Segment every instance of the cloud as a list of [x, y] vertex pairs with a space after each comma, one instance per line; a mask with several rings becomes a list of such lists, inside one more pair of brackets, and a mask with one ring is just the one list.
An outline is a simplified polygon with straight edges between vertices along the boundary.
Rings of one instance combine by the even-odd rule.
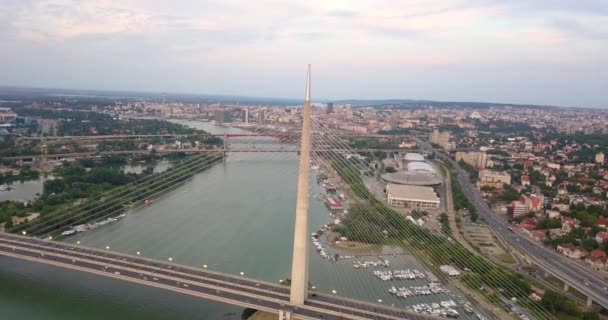
[[[434, 66], [454, 75], [454, 66], [475, 65], [502, 66], [516, 64], [550, 63], [556, 66], [586, 66], [588, 70], [608, 69], [608, 35], [608, 7], [605, 0], [508, 0], [373, 0], [172, 0], [3, 0], [0, 9], [0, 41], [9, 44], [0, 51], [0, 66], [6, 79], [27, 79], [24, 75], [35, 74], [37, 79], [96, 86], [99, 74], [112, 78], [113, 72], [120, 72], [121, 85], [149, 83], [166, 78], [167, 90], [200, 83], [203, 89], [215, 82], [202, 84], [203, 75], [222, 73], [231, 77], [240, 77], [250, 69], [268, 75], [268, 79], [284, 83], [283, 77], [294, 77], [285, 70], [311, 62], [330, 73], [361, 72], [357, 75], [342, 78], [344, 88], [366, 78], [365, 73], [378, 67], [378, 79], [395, 77], [394, 73], [420, 67], [417, 79], [439, 84], [443, 79], [436, 75], [427, 75], [420, 70]], [[121, 73], [132, 66], [148, 79], [144, 79], [137, 73]], [[588, 84], [606, 82], [591, 75]], [[408, 84], [416, 87], [415, 80]]]
[[356, 17], [360, 15], [359, 12], [351, 10], [332, 10], [327, 13], [327, 15], [333, 17], [348, 18], [352, 18]]
[[[588, 27], [581, 23], [577, 21], [572, 19], [556, 18], [551, 21], [548, 25], [556, 29], [575, 36], [576, 37], [580, 37], [597, 40], [603, 40], [608, 39], [608, 28], [602, 28], [604, 29], [596, 28], [592, 28]], [[605, 22], [608, 23], [608, 18]]]

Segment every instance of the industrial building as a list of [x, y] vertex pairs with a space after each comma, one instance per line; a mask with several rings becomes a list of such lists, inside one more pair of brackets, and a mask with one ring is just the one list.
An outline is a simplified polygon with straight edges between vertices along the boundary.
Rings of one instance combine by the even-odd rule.
[[414, 209], [431, 210], [438, 209], [440, 204], [440, 199], [431, 187], [416, 186], [392, 184], [388, 184], [386, 187], [387, 199], [388, 204], [392, 206], [409, 208]]

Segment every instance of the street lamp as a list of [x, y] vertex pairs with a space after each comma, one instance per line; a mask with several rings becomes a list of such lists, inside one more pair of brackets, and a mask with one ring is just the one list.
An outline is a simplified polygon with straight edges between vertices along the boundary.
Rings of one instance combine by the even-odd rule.
[[203, 268], [207, 269], [207, 265], [205, 264], [204, 263]]
[[106, 249], [109, 250], [110, 248], [110, 246], [106, 246]]
[[244, 276], [244, 272], [240, 272], [240, 275], [243, 276]]
[[337, 294], [337, 291], [332, 289], [332, 293], [335, 294]]
[[22, 231], [22, 234], [25, 235], [28, 233], [26, 231]]
[[284, 281], [285, 280], [281, 279], [280, 278], [279, 283], [283, 283]]
[[138, 251], [135, 253], [138, 255], [142, 254]]
[[376, 300], [380, 303], [382, 303], [382, 299], [380, 299]]
[[169, 261], [173, 261], [173, 258], [169, 257], [168, 259]]
[[77, 244], [80, 244], [80, 241], [77, 241]]

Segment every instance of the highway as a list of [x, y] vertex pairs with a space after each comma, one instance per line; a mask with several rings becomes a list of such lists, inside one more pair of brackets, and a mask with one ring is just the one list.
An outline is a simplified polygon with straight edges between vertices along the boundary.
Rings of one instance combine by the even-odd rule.
[[67, 244], [4, 233], [0, 233], [0, 255], [33, 261], [76, 270], [169, 290], [220, 302], [276, 313], [280, 310], [291, 312], [293, 316], [303, 319], [375, 319], [384, 320], [407, 319], [433, 319], [431, 316], [416, 314], [392, 307], [324, 294], [310, 294], [304, 306], [294, 306], [289, 304], [289, 288], [271, 283], [221, 273], [205, 269], [198, 269], [136, 256], [132, 256]]
[[491, 210], [479, 191], [471, 182], [468, 173], [455, 162], [441, 151], [435, 149], [428, 143], [420, 139], [416, 139], [419, 146], [429, 152], [434, 152], [452, 163], [458, 174], [458, 180], [464, 192], [476, 208], [479, 214], [498, 237], [524, 253], [537, 264], [540, 268], [565, 282], [571, 287], [590, 297], [593, 301], [605, 308], [608, 308], [608, 281], [596, 271], [580, 262], [565, 257], [554, 250], [539, 243], [515, 228], [513, 232], [509, 231], [510, 224]]
[[510, 226], [508, 222], [493, 212], [484, 199], [479, 191], [471, 182], [468, 173], [459, 166], [456, 162], [452, 161], [453, 165], [458, 171], [458, 178], [459, 182], [469, 199], [477, 209], [479, 214], [489, 226], [495, 234], [523, 252], [535, 262], [540, 267], [544, 270], [562, 280], [572, 287], [590, 297], [597, 303], [603, 307], [608, 308], [608, 281], [601, 276], [598, 272], [584, 265], [565, 257], [554, 250], [543, 245], [530, 238], [529, 236], [516, 229], [512, 232], [508, 229]]

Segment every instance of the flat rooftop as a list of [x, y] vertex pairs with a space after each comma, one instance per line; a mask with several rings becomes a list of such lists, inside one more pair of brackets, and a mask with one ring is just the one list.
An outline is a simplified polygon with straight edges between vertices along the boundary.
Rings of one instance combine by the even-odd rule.
[[387, 190], [387, 194], [390, 194], [391, 198], [411, 200], [435, 201], [439, 201], [439, 197], [437, 195], [431, 187], [419, 186], [406, 185], [392, 184], [388, 184], [386, 188]]

